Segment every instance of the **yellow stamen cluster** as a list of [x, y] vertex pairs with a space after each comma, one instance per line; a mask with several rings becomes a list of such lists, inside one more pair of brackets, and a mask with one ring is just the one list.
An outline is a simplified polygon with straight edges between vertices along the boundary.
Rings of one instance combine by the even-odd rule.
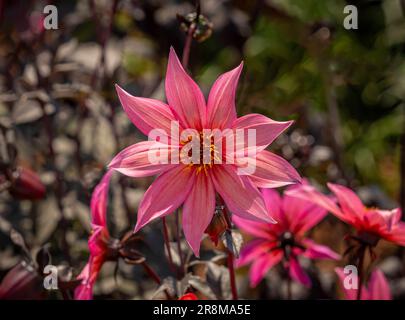
[[[192, 148], [186, 151], [181, 150], [180, 155], [181, 162], [186, 162], [182, 160], [187, 159], [186, 163], [191, 160], [191, 163], [187, 163], [189, 167], [197, 166], [196, 171], [198, 175], [201, 172], [203, 172], [207, 175], [210, 168], [216, 163], [221, 163], [221, 154], [215, 144], [214, 135], [200, 132], [198, 136], [194, 138], [199, 140], [199, 150], [194, 150]], [[193, 163], [191, 157], [193, 156], [192, 151], [199, 152], [199, 162]], [[189, 135], [186, 140], [182, 140], [180, 143], [183, 147], [187, 144], [192, 142], [193, 136]], [[204, 153], [205, 150], [209, 150], [209, 160]]]

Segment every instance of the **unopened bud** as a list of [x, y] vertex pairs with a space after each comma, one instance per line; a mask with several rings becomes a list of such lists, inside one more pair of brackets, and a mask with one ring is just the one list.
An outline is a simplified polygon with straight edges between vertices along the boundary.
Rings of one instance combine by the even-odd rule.
[[38, 274], [36, 270], [30, 265], [24, 262], [18, 264], [9, 271], [3, 279], [0, 285], [0, 300], [12, 300], [29, 299], [31, 300], [42, 299], [44, 292], [43, 293], [42, 278]]
[[221, 236], [228, 228], [228, 224], [222, 210], [216, 210], [215, 214], [214, 215], [210, 224], [205, 231], [210, 237], [210, 238], [217, 246], [218, 242], [218, 241]]
[[204, 15], [200, 14], [197, 20], [197, 13], [193, 12], [186, 15], [187, 16], [178, 15], [177, 17], [181, 24], [180, 27], [185, 33], [188, 33], [190, 27], [193, 26], [194, 29], [193, 34], [193, 38], [199, 42], [202, 42], [211, 36], [212, 32], [213, 26], [212, 22], [207, 19]]
[[198, 300], [198, 298], [195, 294], [191, 293], [187, 293], [185, 294], [177, 300]]
[[25, 199], [34, 200], [41, 199], [45, 196], [46, 190], [38, 175], [30, 169], [22, 167], [18, 167], [16, 171], [13, 172], [13, 180], [11, 186], [9, 190], [11, 195], [16, 198], [21, 199]]

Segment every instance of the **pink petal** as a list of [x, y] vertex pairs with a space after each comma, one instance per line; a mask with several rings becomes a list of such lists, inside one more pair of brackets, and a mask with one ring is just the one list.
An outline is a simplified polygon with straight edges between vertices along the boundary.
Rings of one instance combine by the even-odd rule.
[[96, 187], [93, 192], [91, 200], [91, 219], [93, 226], [100, 226], [106, 229], [107, 227], [106, 214], [108, 202], [108, 193], [110, 178], [111, 180], [112, 171], [108, 170], [106, 174], [105, 174], [100, 182]]
[[276, 217], [280, 217], [281, 216], [282, 200], [280, 194], [276, 191], [272, 189], [261, 189], [261, 192], [266, 205], [266, 207], [272, 216]]
[[303, 269], [299, 263], [296, 257], [292, 256], [290, 256], [289, 263], [289, 273], [291, 278], [296, 281], [301, 283], [302, 284], [307, 287], [311, 287], [311, 281], [309, 277]]
[[77, 278], [80, 279], [84, 280], [75, 290], [74, 295], [74, 299], [77, 300], [92, 300], [93, 296], [92, 292], [93, 286], [93, 285], [88, 282], [88, 280], [90, 276], [90, 263], [87, 263]]
[[91, 235], [88, 241], [89, 250], [91, 256], [96, 256], [101, 255], [106, 251], [105, 246], [105, 241], [107, 237], [108, 239], [108, 233], [107, 228], [95, 225], [94, 224]]
[[377, 269], [371, 274], [368, 285], [369, 297], [370, 300], [392, 300], [392, 297], [388, 282], [381, 270]]
[[348, 223], [352, 223], [353, 221], [352, 217], [347, 217], [333, 201], [333, 200], [328, 197], [317, 190], [312, 186], [308, 185], [304, 185], [300, 188], [296, 188], [286, 191], [285, 194], [292, 197], [296, 197], [313, 203], [323, 208], [332, 213], [340, 219]]
[[302, 242], [304, 244], [307, 249], [303, 255], [308, 258], [311, 259], [325, 259], [340, 260], [341, 256], [337, 253], [332, 250], [328, 247], [323, 245], [320, 245], [309, 239], [303, 239]]
[[211, 89], [208, 100], [207, 109], [207, 127], [220, 129], [229, 128], [236, 119], [236, 115], [235, 98], [238, 81], [243, 67], [243, 61], [238, 67], [228, 72], [223, 74], [216, 80]]
[[401, 212], [399, 208], [396, 209], [391, 210], [371, 209], [365, 210], [365, 215], [371, 214], [379, 217], [375, 220], [380, 220], [379, 225], [384, 225], [387, 230], [387, 231], [391, 231], [400, 220], [399, 220], [401, 216], [400, 212]]
[[405, 246], [405, 223], [403, 222], [399, 222], [391, 229], [389, 233], [384, 236], [386, 239], [395, 243], [402, 246]]
[[158, 100], [132, 96], [116, 84], [116, 89], [121, 103], [127, 115], [132, 122], [140, 131], [147, 136], [152, 129], [161, 129], [169, 135], [171, 131], [171, 121], [177, 121], [172, 111], [168, 105]]
[[[335, 268], [335, 271], [340, 281], [340, 285], [344, 293], [346, 301], [347, 300], [356, 300], [357, 298], [357, 290], [359, 289], [346, 289], [344, 285], [344, 281], [347, 275], [344, 273], [343, 268]], [[365, 291], [365, 288], [363, 286], [362, 293]]]
[[262, 280], [265, 275], [269, 270], [271, 268], [275, 265], [280, 262], [283, 256], [283, 252], [280, 250], [275, 250], [271, 252], [263, 255], [259, 257], [253, 262], [249, 272], [250, 279], [250, 283], [251, 287], [255, 287]]
[[93, 297], [93, 287], [96, 280], [103, 264], [106, 258], [102, 255], [99, 256], [90, 256], [89, 261], [84, 268], [77, 278], [78, 280], [82, 280], [82, 283], [75, 289], [74, 296], [75, 300], [91, 300]]
[[221, 196], [231, 212], [240, 216], [243, 218], [261, 222], [275, 222], [268, 214], [261, 194], [258, 189], [254, 186], [246, 176], [241, 176], [237, 175], [235, 167], [230, 165], [222, 165], [220, 166], [215, 166], [211, 169], [214, 185], [216, 190]]
[[305, 211], [299, 211], [295, 218], [295, 219], [290, 215], [290, 222], [293, 218], [293, 222], [290, 226], [293, 232], [297, 234], [303, 234], [308, 231], [314, 227], [324, 219], [327, 214], [327, 211], [319, 206], [314, 205], [310, 207]]
[[300, 182], [301, 178], [297, 172], [287, 161], [280, 157], [268, 151], [264, 150], [257, 154], [256, 159], [256, 169], [254, 173], [249, 176], [256, 186], [263, 188], [273, 188], [280, 187]]
[[293, 123], [293, 121], [279, 122], [273, 120], [263, 115], [259, 114], [250, 114], [239, 118], [235, 120], [232, 126], [233, 129], [243, 129], [244, 131], [245, 137], [243, 142], [237, 141], [236, 146], [236, 151], [244, 149], [248, 147], [247, 143], [248, 141], [248, 130], [252, 129], [256, 131], [256, 152], [258, 153], [266, 148], [270, 144], [285, 130]]
[[275, 236], [271, 233], [271, 229], [269, 228], [270, 224], [261, 222], [253, 221], [248, 219], [242, 218], [236, 215], [232, 215], [232, 220], [236, 225], [236, 226], [244, 232], [248, 234], [252, 235], [256, 237], [265, 239], [270, 240], [274, 240]]
[[197, 176], [194, 184], [190, 192], [183, 205], [183, 214], [182, 221], [184, 234], [187, 241], [196, 256], [199, 257], [199, 252], [201, 239], [213, 216], [215, 208], [215, 190], [211, 178], [202, 172], [200, 172]]
[[194, 169], [183, 165], [178, 165], [158, 177], [147, 190], [143, 197], [138, 209], [137, 223], [135, 229], [136, 232], [145, 225], [156, 218], [166, 216], [175, 210], [182, 204], [189, 194], [190, 191], [195, 180], [195, 174]]
[[282, 206], [283, 202], [283, 200], [280, 195], [276, 190], [272, 189], [261, 189], [261, 192], [267, 209], [270, 215], [277, 221], [277, 225], [285, 229], [289, 229], [289, 222], [287, 218], [284, 213]]
[[183, 128], [193, 128], [198, 130], [202, 130], [202, 124], [205, 123], [206, 106], [204, 97], [198, 86], [185, 71], [182, 66], [173, 48], [170, 48], [169, 58], [165, 82], [165, 87], [167, 100], [170, 107], [179, 120]]
[[[144, 177], [158, 174], [175, 166], [172, 164], [168, 164], [170, 161], [170, 153], [172, 146], [153, 141], [143, 141], [130, 146], [126, 148], [116, 155], [110, 163], [109, 168], [113, 169], [125, 175], [132, 177]], [[149, 157], [150, 152], [160, 152], [160, 156], [167, 159], [167, 164], [152, 163]]]
[[321, 221], [327, 214], [327, 210], [310, 201], [294, 196], [289, 195], [289, 192], [295, 190], [297, 193], [302, 188], [308, 185], [306, 184], [301, 184], [289, 187], [286, 191], [283, 198], [283, 209], [290, 223], [290, 229], [296, 234], [302, 234], [309, 230]]
[[236, 262], [238, 267], [240, 267], [249, 263], [256, 259], [262, 255], [267, 253], [272, 249], [274, 248], [276, 244], [275, 242], [271, 242], [260, 239], [256, 239], [251, 241], [247, 244], [243, 246], [241, 250], [239, 259]]
[[336, 195], [340, 206], [345, 215], [353, 218], [351, 219], [362, 218], [365, 211], [365, 207], [364, 206], [356, 194], [351, 190], [343, 186], [335, 184], [329, 183], [328, 184], [329, 189]]

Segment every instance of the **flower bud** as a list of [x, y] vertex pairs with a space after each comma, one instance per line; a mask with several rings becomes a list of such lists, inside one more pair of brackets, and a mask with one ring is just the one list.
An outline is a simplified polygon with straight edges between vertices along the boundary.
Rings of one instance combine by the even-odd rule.
[[13, 173], [13, 181], [11, 186], [9, 190], [11, 195], [16, 198], [21, 199], [35, 200], [44, 198], [46, 192], [45, 187], [36, 173], [29, 169], [24, 167], [20, 167], [15, 171]]
[[35, 268], [25, 262], [23, 262], [18, 264], [9, 271], [3, 279], [0, 285], [0, 300], [20, 300], [24, 299], [37, 300], [43, 298], [44, 294], [43, 285], [43, 281], [35, 269]]
[[228, 224], [222, 210], [216, 210], [211, 222], [205, 231], [210, 237], [211, 240], [217, 245], [220, 237], [228, 228]]
[[198, 298], [195, 294], [191, 293], [187, 293], [185, 294], [177, 300], [198, 300]]
[[203, 42], [211, 36], [213, 28], [212, 22], [208, 20], [208, 18], [201, 14], [197, 17], [197, 12], [187, 14], [186, 16], [178, 15], [176, 16], [180, 22], [180, 28], [187, 34], [192, 24], [194, 29], [192, 35], [195, 40], [199, 42]]

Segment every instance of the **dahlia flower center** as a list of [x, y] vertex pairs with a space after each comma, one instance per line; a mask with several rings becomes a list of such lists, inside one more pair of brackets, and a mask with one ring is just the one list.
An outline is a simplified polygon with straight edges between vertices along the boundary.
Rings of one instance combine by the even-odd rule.
[[359, 231], [356, 237], [357, 241], [358, 240], [364, 244], [367, 245], [374, 247], [377, 245], [380, 239], [380, 237], [370, 232], [363, 231]]
[[294, 246], [295, 244], [294, 236], [291, 232], [287, 231], [288, 232], [284, 232], [280, 237], [280, 245], [281, 247]]
[[221, 155], [221, 147], [219, 142], [214, 139], [214, 134], [211, 133], [199, 132], [198, 135], [190, 135], [185, 139], [180, 141], [181, 148], [180, 155], [180, 161], [184, 164], [186, 164], [191, 167], [196, 167], [197, 173], [203, 172], [207, 174], [209, 169], [215, 164], [219, 164], [222, 162]]

